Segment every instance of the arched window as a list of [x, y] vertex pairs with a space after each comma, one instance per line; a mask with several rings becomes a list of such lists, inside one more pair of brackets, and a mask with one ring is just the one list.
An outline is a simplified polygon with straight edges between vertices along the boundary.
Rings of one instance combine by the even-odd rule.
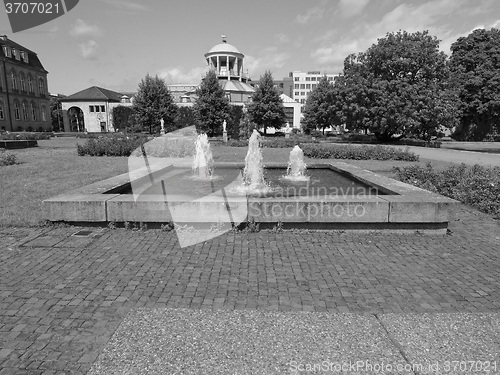
[[31, 74], [28, 74], [28, 87], [29, 93], [33, 93], [34, 92], [33, 89], [33, 83]]
[[41, 107], [42, 121], [46, 121], [46, 107], [44, 106]]
[[28, 119], [28, 114], [27, 103], [28, 102], [24, 101], [22, 103], [22, 110], [23, 116], [23, 120], [27, 121]]
[[41, 77], [39, 80], [39, 93], [41, 96], [45, 95], [44, 81]]
[[15, 118], [16, 120], [20, 120], [20, 112], [19, 103], [16, 99], [14, 102], [14, 110]]
[[26, 91], [25, 76], [23, 72], [21, 72], [20, 75], [20, 87], [21, 91]]
[[31, 112], [32, 120], [35, 121], [36, 121], [36, 107], [34, 102], [31, 102]]
[[12, 88], [13, 90], [17, 90], [17, 76], [14, 70], [12, 70], [11, 73]]

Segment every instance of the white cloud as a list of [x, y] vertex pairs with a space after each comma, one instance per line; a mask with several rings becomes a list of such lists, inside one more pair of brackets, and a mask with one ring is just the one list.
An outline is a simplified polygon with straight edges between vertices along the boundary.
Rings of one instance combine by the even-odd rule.
[[345, 17], [351, 17], [355, 15], [360, 14], [369, 2], [369, 0], [340, 0], [339, 7], [341, 14]]
[[[258, 79], [258, 77], [262, 75], [268, 70], [272, 73], [279, 69], [284, 67], [287, 63], [290, 58], [289, 54], [285, 52], [279, 52], [277, 47], [270, 47], [266, 48], [259, 53], [259, 58], [252, 56], [247, 55], [245, 58], [244, 67], [245, 72], [248, 70], [250, 76], [253, 80]], [[272, 77], [277, 79], [282, 77], [276, 77]]]
[[279, 33], [275, 35], [275, 40], [276, 38], [277, 43], [282, 44], [286, 44], [290, 42], [290, 40], [288, 36], [286, 34], [282, 33]]
[[86, 22], [81, 19], [77, 19], [75, 24], [74, 24], [70, 30], [70, 34], [74, 37], [97, 37], [101, 35], [101, 31], [98, 26], [94, 25], [87, 24]]
[[93, 40], [89, 40], [88, 42], [82, 43], [79, 44], [80, 53], [83, 58], [89, 60], [93, 60], [97, 58], [97, 54], [98, 44], [97, 42]]
[[115, 7], [123, 10], [135, 12], [133, 11], [145, 11], [149, 9], [145, 6], [139, 3], [123, 0], [102, 0], [102, 1]]
[[310, 22], [318, 20], [322, 18], [324, 13], [324, 8], [319, 6], [315, 6], [317, 7], [309, 8], [304, 15], [297, 15], [295, 20], [299, 23], [304, 25]]
[[179, 66], [175, 67], [167, 67], [162, 69], [158, 72], [158, 76], [164, 79], [167, 84], [178, 84], [182, 83], [187, 84], [199, 84], [203, 75], [208, 70], [204, 67], [196, 67], [191, 69], [187, 71], [183, 68]]

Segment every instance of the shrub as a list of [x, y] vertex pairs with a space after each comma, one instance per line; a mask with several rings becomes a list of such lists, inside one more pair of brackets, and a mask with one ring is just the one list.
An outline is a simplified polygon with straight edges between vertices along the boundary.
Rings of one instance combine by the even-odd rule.
[[421, 147], [440, 148], [441, 146], [441, 142], [439, 141], [428, 141], [417, 139], [407, 138], [403, 138], [398, 141], [394, 143], [397, 144], [402, 145], [417, 146]]
[[130, 156], [130, 154], [142, 144], [147, 141], [147, 137], [141, 136], [126, 136], [119, 134], [121, 135], [109, 136], [100, 136], [96, 138], [90, 138], [82, 145], [78, 145], [77, 148], [78, 155], [82, 156], [86, 155], [93, 156]]
[[329, 144], [325, 145], [305, 144], [302, 147], [305, 156], [320, 159], [341, 159], [364, 160], [393, 160], [414, 161], [418, 161], [418, 156], [407, 149], [406, 150], [390, 147], [386, 147], [378, 145], [374, 146], [363, 145], [359, 146], [334, 144]]
[[27, 132], [13, 133], [9, 133], [5, 132], [5, 133], [0, 134], [0, 140], [45, 140], [50, 139], [52, 134], [50, 133], [31, 133]]
[[[301, 145], [305, 143], [309, 143], [313, 144], [319, 142], [316, 140], [312, 140], [310, 137], [298, 135], [287, 138], [265, 138], [261, 140], [261, 146], [269, 148], [292, 148], [296, 145]], [[227, 144], [220, 144], [234, 147], [248, 147], [248, 140], [240, 139], [242, 140], [236, 140], [230, 139]]]
[[16, 163], [16, 155], [9, 153], [2, 149], [0, 149], [0, 166], [4, 166], [17, 164]]
[[463, 203], [477, 208], [481, 211], [489, 214], [500, 215], [500, 167], [484, 167], [479, 165], [469, 166], [463, 164], [450, 167], [443, 171], [435, 171], [429, 162], [425, 167], [417, 166], [403, 167], [405, 168], [395, 167], [394, 169], [397, 178], [402, 181], [449, 197], [458, 200]]

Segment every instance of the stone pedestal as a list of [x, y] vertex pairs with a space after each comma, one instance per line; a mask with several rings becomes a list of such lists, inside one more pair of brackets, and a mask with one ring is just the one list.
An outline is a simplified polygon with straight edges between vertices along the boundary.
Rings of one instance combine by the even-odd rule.
[[285, 133], [285, 138], [290, 138], [290, 133]]
[[228, 141], [227, 131], [223, 131], [223, 140], [226, 144]]

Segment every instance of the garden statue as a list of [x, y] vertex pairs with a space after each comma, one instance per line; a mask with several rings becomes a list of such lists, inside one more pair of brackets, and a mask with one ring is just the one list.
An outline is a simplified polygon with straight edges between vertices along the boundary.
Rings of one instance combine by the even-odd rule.
[[224, 120], [222, 126], [223, 124], [223, 132], [226, 132], [227, 131], [226, 128], [227, 125], [226, 120]]
[[164, 124], [164, 120], [162, 117], [160, 121], [161, 125], [161, 129], [160, 132], [161, 134], [165, 134]]
[[228, 139], [226, 127], [227, 125], [226, 120], [224, 120], [222, 126], [223, 124], [223, 140], [226, 144], [228, 141]]
[[290, 137], [291, 129], [289, 124], [287, 121], [285, 129], [285, 138], [289, 138]]

